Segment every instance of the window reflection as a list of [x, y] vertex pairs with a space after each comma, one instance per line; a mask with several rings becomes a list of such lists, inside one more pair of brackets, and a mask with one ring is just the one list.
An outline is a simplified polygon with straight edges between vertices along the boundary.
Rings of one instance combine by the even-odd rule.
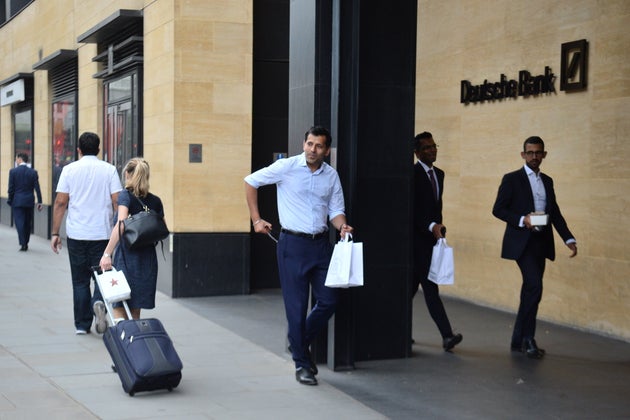
[[75, 115], [75, 104], [73, 98], [58, 100], [52, 104], [53, 134], [52, 156], [53, 180], [53, 201], [59, 177], [64, 166], [75, 160], [76, 152], [76, 148]]

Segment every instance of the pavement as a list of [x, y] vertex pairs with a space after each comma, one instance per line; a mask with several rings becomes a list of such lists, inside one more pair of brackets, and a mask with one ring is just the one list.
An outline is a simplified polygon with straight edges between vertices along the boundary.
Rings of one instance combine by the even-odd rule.
[[51, 251], [47, 240], [32, 236], [28, 252], [19, 252], [15, 229], [0, 225], [0, 378], [0, 419], [251, 419], [630, 419], [630, 342], [539, 321], [537, 342], [548, 351], [543, 360], [531, 360], [509, 350], [509, 339], [514, 315], [453, 299], [443, 299], [455, 330], [464, 334], [464, 341], [451, 352], [445, 352], [420, 295], [414, 300], [413, 355], [407, 359], [358, 361], [354, 371], [334, 372], [320, 364], [317, 387], [303, 386], [295, 381], [293, 364], [286, 350], [286, 324], [279, 290], [258, 290], [249, 295], [174, 299], [158, 292], [156, 309], [143, 312], [143, 317], [157, 317], [164, 323], [184, 364], [183, 379], [174, 391], [141, 392], [132, 397], [124, 393], [117, 375], [111, 371], [111, 360], [98, 333], [75, 336], [72, 315], [72, 295], [68, 257], [65, 247], [58, 256]]

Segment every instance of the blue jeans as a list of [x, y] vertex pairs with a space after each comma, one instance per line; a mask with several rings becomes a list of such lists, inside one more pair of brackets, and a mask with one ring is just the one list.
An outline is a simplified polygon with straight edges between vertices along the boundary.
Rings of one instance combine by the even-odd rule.
[[92, 266], [98, 266], [109, 240], [75, 240], [68, 237], [67, 244], [71, 271], [73, 290], [74, 318], [75, 328], [89, 331], [93, 320], [93, 303], [98, 300], [102, 300], [101, 294], [95, 281], [94, 285], [94, 292], [93, 297], [91, 291], [91, 282], [93, 278]]
[[[292, 356], [296, 367], [310, 367], [309, 352], [309, 347], [312, 341], [327, 324], [330, 317], [334, 314], [338, 300], [338, 289], [329, 288], [324, 285], [329, 263], [331, 258], [332, 248], [327, 237], [314, 240], [281, 233], [277, 249], [277, 254], [280, 280], [288, 325], [288, 337], [292, 352]], [[312, 292], [315, 302], [308, 315], [309, 288]]]

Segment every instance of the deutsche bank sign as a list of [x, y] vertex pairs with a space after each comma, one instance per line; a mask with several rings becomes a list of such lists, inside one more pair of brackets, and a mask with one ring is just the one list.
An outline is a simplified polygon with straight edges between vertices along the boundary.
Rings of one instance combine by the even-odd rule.
[[466, 104], [473, 102], [481, 102], [489, 100], [498, 100], [506, 98], [515, 98], [518, 96], [523, 96], [536, 95], [544, 93], [555, 93], [554, 80], [555, 82], [555, 76], [552, 72], [550, 67], [546, 66], [544, 74], [532, 76], [530, 72], [526, 70], [519, 71], [518, 81], [513, 79], [509, 80], [504, 74], [501, 74], [500, 81], [494, 82], [490, 82], [486, 79], [482, 84], [474, 85], [468, 80], [461, 80], [460, 102]]
[[[466, 104], [480, 102], [501, 100], [509, 98], [515, 99], [520, 96], [524, 97], [556, 93], [555, 86], [556, 77], [551, 68], [546, 66], [543, 73], [534, 76], [527, 70], [521, 70], [518, 74], [518, 79], [510, 79], [504, 74], [500, 74], [499, 80], [491, 81], [485, 79], [482, 83], [474, 84], [468, 80], [461, 80], [460, 87], [460, 103]], [[581, 40], [562, 44], [561, 57], [561, 90], [569, 92], [586, 89], [587, 72], [588, 44], [586, 40]]]

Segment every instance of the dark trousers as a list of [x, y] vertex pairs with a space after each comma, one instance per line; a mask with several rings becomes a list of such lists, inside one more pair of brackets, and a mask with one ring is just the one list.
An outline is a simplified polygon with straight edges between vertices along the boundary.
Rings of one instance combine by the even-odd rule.
[[521, 346], [523, 340], [530, 339], [535, 337], [537, 312], [542, 297], [543, 287], [543, 276], [545, 268], [544, 244], [542, 235], [533, 233], [522, 255], [517, 261], [519, 267], [522, 275], [522, 284], [520, 296], [520, 302], [514, 326], [511, 346], [516, 347]]
[[424, 297], [429, 313], [436, 325], [443, 339], [453, 335], [452, 328], [439, 293], [439, 286], [428, 279], [433, 247], [435, 244], [435, 238], [430, 238], [416, 239], [415, 249], [414, 272], [413, 280], [411, 284], [411, 292], [412, 300], [416, 294], [420, 285], [423, 291]]
[[15, 226], [18, 234], [19, 243], [22, 247], [28, 245], [30, 239], [30, 235], [32, 230], [33, 207], [12, 207]]
[[[338, 290], [324, 286], [331, 255], [331, 246], [326, 236], [316, 240], [281, 233], [277, 248], [277, 256], [280, 280], [288, 325], [288, 338], [296, 368], [303, 367], [310, 368], [309, 347], [312, 341], [325, 326], [335, 311], [338, 299]], [[311, 288], [315, 303], [308, 315], [309, 290]]]
[[98, 266], [101, 258], [108, 243], [108, 240], [100, 240], [96, 241], [88, 240], [75, 240], [68, 237], [67, 244], [71, 271], [73, 290], [74, 318], [75, 328], [88, 331], [92, 324], [94, 314], [93, 311], [93, 305], [95, 301], [102, 300], [101, 293], [95, 281], [94, 283], [94, 294], [91, 293], [91, 284], [93, 277], [92, 266]]

